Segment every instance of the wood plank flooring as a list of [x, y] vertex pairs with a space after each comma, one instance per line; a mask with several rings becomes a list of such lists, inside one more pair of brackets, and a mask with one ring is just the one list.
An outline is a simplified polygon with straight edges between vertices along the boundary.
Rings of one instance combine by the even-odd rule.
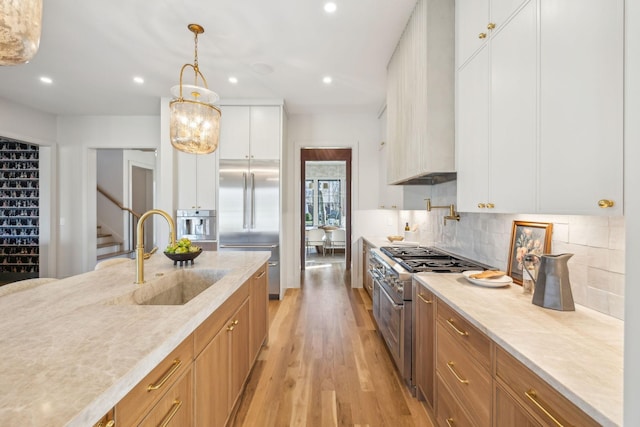
[[271, 326], [268, 346], [264, 347], [252, 372], [234, 419], [229, 424], [233, 426], [305, 426], [309, 427], [340, 426], [419, 426], [432, 427], [431, 423], [424, 409], [401, 382], [382, 340], [376, 332], [371, 313], [371, 301], [363, 289], [350, 289], [350, 272], [344, 270], [344, 264], [334, 264], [325, 267], [309, 268], [303, 272], [303, 286], [299, 289], [288, 289], [283, 301], [270, 301]]

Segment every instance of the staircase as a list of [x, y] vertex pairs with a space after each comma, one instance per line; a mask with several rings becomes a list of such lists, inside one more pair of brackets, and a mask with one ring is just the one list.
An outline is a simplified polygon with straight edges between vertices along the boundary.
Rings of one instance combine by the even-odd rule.
[[112, 234], [104, 233], [101, 226], [97, 226], [97, 260], [103, 260], [108, 258], [123, 257], [130, 257], [133, 251], [123, 249], [123, 243], [115, 240]]

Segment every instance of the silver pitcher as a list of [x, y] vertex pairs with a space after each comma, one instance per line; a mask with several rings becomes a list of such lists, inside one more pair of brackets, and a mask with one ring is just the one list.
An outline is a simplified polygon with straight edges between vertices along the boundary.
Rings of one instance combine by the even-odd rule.
[[537, 276], [537, 280], [525, 269], [534, 282], [533, 304], [546, 308], [563, 311], [574, 311], [575, 309], [569, 277], [569, 272], [567, 262], [574, 255], [569, 253], [554, 255], [548, 254], [540, 256], [540, 263]]

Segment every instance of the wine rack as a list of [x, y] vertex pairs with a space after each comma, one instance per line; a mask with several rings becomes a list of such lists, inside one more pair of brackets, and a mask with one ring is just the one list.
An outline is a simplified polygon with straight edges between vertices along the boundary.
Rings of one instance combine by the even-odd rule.
[[0, 283], [2, 283], [39, 276], [39, 150], [38, 146], [0, 137]]

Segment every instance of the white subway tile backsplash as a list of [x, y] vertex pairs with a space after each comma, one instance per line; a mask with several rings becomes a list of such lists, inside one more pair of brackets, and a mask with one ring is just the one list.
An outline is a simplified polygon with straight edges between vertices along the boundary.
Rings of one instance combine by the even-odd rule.
[[[620, 319], [624, 317], [625, 255], [625, 226], [624, 217], [601, 217], [589, 216], [470, 213], [462, 212], [460, 222], [448, 221], [445, 227], [443, 219], [447, 212], [439, 209], [428, 213], [424, 210], [414, 211], [384, 211], [395, 215], [394, 224], [398, 227], [403, 227], [406, 221], [419, 225], [421, 244], [432, 245], [501, 269], [507, 269], [512, 226], [514, 220], [553, 223], [553, 229], [551, 253], [574, 253], [568, 263], [575, 302]], [[455, 181], [433, 186], [431, 197], [434, 204], [445, 205], [456, 202], [456, 186]], [[366, 221], [375, 228], [370, 231], [375, 235], [380, 235], [375, 225], [381, 218], [376, 216], [376, 221]]]
[[569, 228], [568, 224], [560, 223], [554, 223], [553, 227], [552, 236], [553, 241], [568, 243], [569, 241]]

